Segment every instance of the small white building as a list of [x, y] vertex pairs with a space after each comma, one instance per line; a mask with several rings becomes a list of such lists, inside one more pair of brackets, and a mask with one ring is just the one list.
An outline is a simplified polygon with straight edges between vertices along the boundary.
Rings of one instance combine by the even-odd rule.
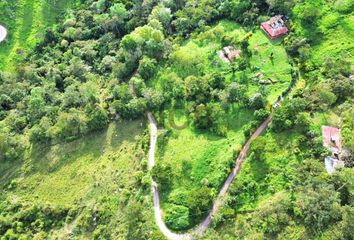
[[338, 169], [343, 168], [345, 164], [344, 165], [344, 161], [336, 159], [337, 158], [333, 158], [329, 156], [325, 158], [325, 167], [326, 169], [329, 174], [333, 174], [337, 168]]

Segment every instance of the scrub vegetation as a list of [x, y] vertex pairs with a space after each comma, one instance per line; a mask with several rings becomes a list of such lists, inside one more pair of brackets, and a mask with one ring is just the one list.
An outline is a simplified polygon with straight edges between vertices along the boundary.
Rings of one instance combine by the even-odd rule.
[[[163, 219], [169, 229], [178, 232], [187, 231], [198, 225], [207, 215], [244, 144], [271, 113], [272, 120], [266, 132], [252, 142], [248, 156], [227, 195], [225, 203], [213, 219], [212, 225], [202, 239], [353, 239], [354, 198], [353, 173], [354, 157], [353, 59], [354, 49], [353, 0], [288, 0], [284, 1], [216, 0], [149, 1], [103, 0], [93, 1], [16, 0], [0, 2], [0, 21], [9, 31], [9, 36], [0, 46], [0, 239], [165, 239], [155, 223], [151, 185], [151, 178], [156, 182], [160, 193]], [[326, 172], [323, 162], [328, 153], [322, 145], [321, 125], [341, 127], [342, 145], [349, 151], [344, 167], [331, 175]], [[287, 16], [288, 34], [273, 40], [258, 26], [276, 14]], [[145, 114], [153, 111], [159, 129], [156, 153], [156, 164], [152, 170], [148, 170], [149, 131]]]

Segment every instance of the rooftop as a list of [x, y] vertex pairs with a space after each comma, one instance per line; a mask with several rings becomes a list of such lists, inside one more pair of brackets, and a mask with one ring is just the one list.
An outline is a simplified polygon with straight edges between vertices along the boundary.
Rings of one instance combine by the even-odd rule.
[[239, 57], [240, 57], [241, 51], [242, 50], [236, 49], [232, 46], [226, 46], [228, 47], [224, 47], [221, 51], [218, 52], [219, 57], [223, 60], [228, 63], [232, 62], [233, 60]]
[[274, 39], [284, 35], [288, 33], [288, 29], [284, 22], [283, 17], [282, 15], [276, 15], [268, 20], [268, 21], [261, 23], [261, 28], [267, 33], [270, 38]]
[[333, 152], [333, 148], [335, 148], [339, 150], [341, 149], [340, 134], [340, 129], [334, 127], [326, 126], [322, 126], [323, 145], [325, 147], [332, 150]]

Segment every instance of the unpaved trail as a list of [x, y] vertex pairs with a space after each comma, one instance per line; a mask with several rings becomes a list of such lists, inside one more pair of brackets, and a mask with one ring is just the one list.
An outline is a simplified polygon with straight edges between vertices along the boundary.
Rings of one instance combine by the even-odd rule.
[[[156, 223], [160, 230], [167, 239], [172, 240], [187, 240], [192, 239], [190, 235], [188, 234], [180, 234], [174, 233], [168, 229], [163, 220], [162, 215], [160, 204], [160, 199], [157, 184], [152, 180], [151, 179], [152, 187], [153, 199], [153, 203], [155, 218]], [[148, 111], [148, 117], [150, 124], [150, 139], [149, 158], [149, 162], [148, 166], [150, 170], [154, 167], [155, 163], [155, 151], [157, 139], [158, 130], [156, 121], [152, 113]]]
[[[181, 234], [175, 233], [169, 230], [165, 224], [162, 218], [162, 214], [160, 204], [160, 199], [157, 184], [152, 180], [152, 185], [153, 201], [155, 217], [156, 223], [161, 231], [167, 239], [172, 240], [190, 240], [194, 238], [194, 236], [199, 236], [203, 235], [210, 225], [213, 217], [219, 209], [223, 204], [225, 199], [225, 196], [230, 186], [235, 178], [239, 172], [241, 168], [242, 164], [246, 158], [251, 142], [256, 138], [261, 135], [263, 131], [267, 128], [271, 120], [271, 116], [269, 116], [260, 126], [249, 139], [244, 146], [241, 151], [236, 161], [236, 166], [232, 170], [220, 191], [218, 196], [210, 212], [204, 221], [198, 226], [187, 233]], [[154, 167], [155, 163], [155, 153], [157, 138], [158, 130], [156, 121], [152, 113], [148, 112], [148, 117], [150, 124], [150, 138], [149, 161], [149, 168], [150, 170]]]
[[[271, 121], [272, 117], [273, 109], [280, 107], [286, 96], [288, 96], [295, 84], [293, 84], [283, 96], [279, 97], [278, 101], [272, 105], [271, 113], [270, 114], [247, 141], [243, 147], [236, 160], [236, 164], [229, 175], [222, 187], [219, 193], [217, 198], [214, 203], [211, 210], [205, 220], [200, 224], [187, 232], [182, 234], [173, 232], [168, 229], [163, 220], [162, 215], [160, 204], [160, 199], [158, 189], [156, 182], [152, 179], [152, 184], [153, 200], [156, 224], [167, 239], [172, 240], [191, 240], [202, 236], [210, 226], [212, 221], [213, 217], [224, 203], [226, 194], [230, 187], [233, 181], [238, 174], [247, 156], [251, 142], [256, 138], [261, 135], [268, 126]], [[158, 131], [157, 124], [152, 112], [147, 113], [150, 124], [151, 135], [150, 138], [149, 161], [149, 168], [150, 170], [154, 167], [155, 163], [155, 153], [157, 138]], [[296, 79], [301, 78], [301, 73], [298, 69], [298, 75]]]

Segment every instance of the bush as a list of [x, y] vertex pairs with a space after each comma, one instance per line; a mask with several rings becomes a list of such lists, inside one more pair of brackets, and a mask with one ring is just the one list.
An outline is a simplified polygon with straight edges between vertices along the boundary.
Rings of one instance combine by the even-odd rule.
[[166, 215], [165, 219], [166, 223], [171, 229], [178, 230], [182, 230], [188, 228], [190, 224], [189, 219], [189, 210], [187, 207], [173, 204], [168, 207], [166, 211]]

